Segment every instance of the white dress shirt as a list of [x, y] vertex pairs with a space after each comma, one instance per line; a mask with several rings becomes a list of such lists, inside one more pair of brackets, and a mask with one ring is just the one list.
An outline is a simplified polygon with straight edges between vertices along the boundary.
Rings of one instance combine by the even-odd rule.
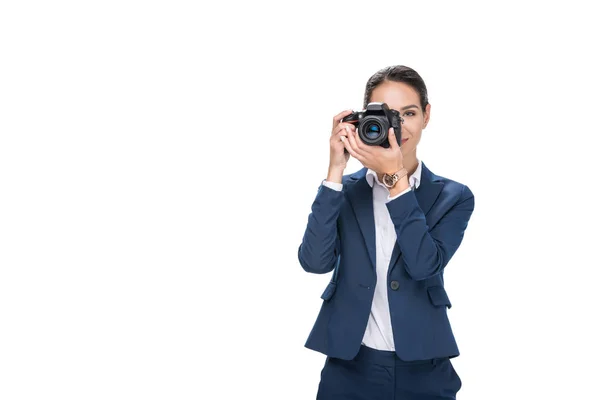
[[[419, 161], [416, 170], [409, 178], [409, 188], [394, 197], [390, 197], [389, 189], [379, 181], [376, 173], [369, 168], [366, 175], [367, 182], [373, 189], [373, 204], [376, 239], [376, 269], [377, 279], [372, 306], [362, 344], [375, 349], [395, 351], [387, 291], [387, 278], [388, 268], [394, 246], [397, 238], [395, 228], [389, 214], [386, 203], [393, 200], [415, 188], [419, 187], [421, 178], [422, 162]], [[341, 191], [344, 185], [324, 180], [323, 185], [335, 190]]]

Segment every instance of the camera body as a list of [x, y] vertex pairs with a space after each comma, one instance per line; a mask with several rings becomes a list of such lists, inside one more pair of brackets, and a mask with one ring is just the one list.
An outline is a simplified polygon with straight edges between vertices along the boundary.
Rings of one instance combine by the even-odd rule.
[[343, 118], [341, 122], [351, 123], [356, 126], [360, 138], [366, 145], [378, 146], [389, 148], [388, 132], [390, 127], [394, 128], [396, 139], [399, 146], [401, 142], [401, 125], [403, 121], [398, 111], [392, 109], [385, 103], [372, 102], [367, 105], [366, 110], [357, 111]]

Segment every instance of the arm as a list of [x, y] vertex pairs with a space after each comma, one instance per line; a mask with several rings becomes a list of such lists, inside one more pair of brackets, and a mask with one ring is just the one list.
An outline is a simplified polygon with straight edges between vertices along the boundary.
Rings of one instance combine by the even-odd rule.
[[334, 269], [340, 253], [340, 240], [337, 225], [338, 217], [344, 201], [343, 184], [343, 173], [350, 155], [345, 150], [344, 139], [350, 132], [349, 127], [354, 126], [349, 123], [342, 122], [343, 118], [351, 114], [353, 110], [347, 110], [340, 113], [333, 118], [333, 126], [330, 141], [330, 159], [327, 179], [320, 186], [315, 200], [312, 205], [306, 229], [300, 246], [298, 250], [298, 260], [305, 271], [320, 274], [327, 273]]
[[460, 245], [474, 208], [474, 196], [469, 187], [465, 186], [458, 202], [451, 208], [429, 232], [425, 217], [419, 206], [414, 192], [409, 192], [387, 203], [388, 209], [396, 230], [398, 244], [401, 250], [408, 274], [415, 280], [423, 280], [431, 277], [443, 270]]
[[335, 266], [340, 250], [340, 241], [337, 229], [337, 221], [344, 199], [343, 191], [336, 185], [325, 181], [320, 187], [317, 195], [312, 205], [307, 225], [302, 242], [298, 250], [298, 258], [301, 265], [305, 271], [312, 273], [323, 274], [332, 271]]

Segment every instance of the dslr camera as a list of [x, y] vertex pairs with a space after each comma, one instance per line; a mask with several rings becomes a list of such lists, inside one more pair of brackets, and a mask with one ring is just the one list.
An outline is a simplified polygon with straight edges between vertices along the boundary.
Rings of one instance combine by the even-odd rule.
[[403, 121], [398, 111], [392, 109], [385, 103], [372, 102], [368, 104], [365, 110], [355, 112], [343, 118], [341, 122], [352, 123], [357, 129], [359, 136], [363, 143], [374, 146], [378, 145], [385, 148], [389, 148], [388, 132], [390, 127], [394, 128], [394, 132], [399, 146], [401, 142], [401, 124]]

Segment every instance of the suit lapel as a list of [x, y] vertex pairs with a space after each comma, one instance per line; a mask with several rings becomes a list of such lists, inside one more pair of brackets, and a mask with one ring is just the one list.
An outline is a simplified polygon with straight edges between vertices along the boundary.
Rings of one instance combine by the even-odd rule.
[[[424, 215], [427, 216], [431, 208], [438, 197], [444, 185], [443, 182], [426, 167], [425, 163], [422, 162], [421, 182], [418, 188], [414, 192], [415, 195], [419, 204], [419, 208], [422, 210]], [[397, 262], [401, 252], [397, 241], [396, 240], [389, 265], [388, 274], [389, 274]]]
[[347, 195], [348, 199], [353, 209], [364, 240], [366, 245], [367, 251], [374, 270], [376, 266], [376, 239], [374, 215], [373, 204], [373, 196], [372, 187], [367, 183], [366, 176], [367, 168], [364, 168], [351, 175], [350, 179], [353, 184], [348, 186]]
[[415, 191], [415, 195], [421, 209], [426, 216], [437, 199], [444, 185], [442, 180], [432, 173], [426, 166], [424, 162], [422, 162], [422, 167], [421, 182], [419, 186]]

